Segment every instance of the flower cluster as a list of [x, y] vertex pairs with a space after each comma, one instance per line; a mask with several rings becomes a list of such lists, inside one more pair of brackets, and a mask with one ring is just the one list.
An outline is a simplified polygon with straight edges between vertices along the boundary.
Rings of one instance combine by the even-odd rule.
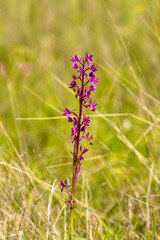
[[89, 117], [84, 114], [84, 111], [89, 107], [94, 113], [96, 110], [96, 103], [91, 100], [90, 95], [96, 88], [95, 84], [98, 83], [99, 78], [94, 77], [97, 70], [93, 62], [93, 55], [88, 56], [87, 52], [85, 57], [79, 59], [77, 55], [76, 55], [70, 59], [73, 63], [73, 69], [75, 69], [77, 74], [73, 74], [72, 78], [72, 82], [69, 84], [69, 88], [73, 89], [75, 95], [79, 100], [79, 108], [78, 115], [74, 110], [70, 110], [66, 108], [64, 109], [64, 113], [63, 115], [67, 117], [68, 121], [73, 124], [71, 131], [72, 143], [74, 143], [73, 162], [74, 171], [73, 174], [72, 185], [68, 186], [66, 180], [64, 184], [61, 180], [61, 184], [58, 185], [62, 187], [62, 191], [65, 187], [70, 196], [69, 204], [73, 200], [73, 196], [69, 193], [68, 188], [77, 182], [79, 176], [82, 170], [81, 161], [85, 159], [83, 156], [89, 149], [82, 147], [81, 143], [82, 139], [86, 139], [92, 145], [93, 136], [89, 134], [86, 129], [89, 125], [90, 121]]

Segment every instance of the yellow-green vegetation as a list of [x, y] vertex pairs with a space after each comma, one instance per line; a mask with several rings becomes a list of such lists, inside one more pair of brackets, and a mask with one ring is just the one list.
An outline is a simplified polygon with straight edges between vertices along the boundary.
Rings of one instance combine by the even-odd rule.
[[77, 184], [76, 192], [77, 202], [75, 212], [75, 220], [74, 239], [100, 240], [160, 239], [160, 176], [159, 172], [160, 162], [160, 55], [160, 0], [136, 0], [86, 0], [38, 0], [1, 0], [0, 9], [0, 153], [0, 239], [13, 239], [38, 240], [42, 239], [67, 240], [69, 236], [69, 208], [64, 202], [67, 198], [67, 194], [61, 193], [58, 184], [60, 180], [65, 180], [67, 176], [71, 182], [72, 167], [70, 125], [62, 116], [63, 109], [67, 107], [73, 109], [77, 107], [74, 95], [68, 87], [72, 77], [72, 64], [69, 59], [74, 55], [83, 56], [86, 52], [94, 55], [94, 59], [98, 68], [99, 83], [94, 94], [98, 110], [91, 119], [90, 130], [94, 136], [92, 149], [87, 153], [83, 166], [83, 171]]

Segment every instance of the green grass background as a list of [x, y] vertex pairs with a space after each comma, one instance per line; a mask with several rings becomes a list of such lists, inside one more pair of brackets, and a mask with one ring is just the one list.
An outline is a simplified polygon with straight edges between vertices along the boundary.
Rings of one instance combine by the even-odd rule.
[[71, 143], [70, 130], [71, 125], [64, 119], [46, 119], [50, 117], [61, 117], [64, 108], [74, 109], [78, 107], [77, 101], [67, 85], [71, 82], [73, 71], [70, 58], [76, 54], [80, 57], [86, 53], [93, 54], [98, 70], [97, 75], [100, 79], [95, 92], [92, 97], [97, 103], [97, 117], [92, 117], [89, 129], [94, 136], [93, 144], [86, 156], [83, 166], [83, 170], [76, 187], [76, 195], [77, 199], [75, 227], [75, 239], [103, 240], [136, 239], [160, 239], [159, 213], [160, 203], [159, 177], [160, 155], [160, 120], [159, 115], [160, 99], [159, 95], [160, 89], [160, 35], [159, 31], [160, 21], [159, 15], [160, 9], [160, 0], [119, 0], [115, 1], [89, 0], [84, 1], [74, 0], [24, 0], [1, 0], [0, 16], [0, 166], [0, 239], [24, 239], [28, 240], [51, 239], [68, 239], [69, 209], [64, 202], [68, 196], [57, 187], [60, 180], [71, 180], [72, 168], [72, 158], [70, 153], [73, 147]]

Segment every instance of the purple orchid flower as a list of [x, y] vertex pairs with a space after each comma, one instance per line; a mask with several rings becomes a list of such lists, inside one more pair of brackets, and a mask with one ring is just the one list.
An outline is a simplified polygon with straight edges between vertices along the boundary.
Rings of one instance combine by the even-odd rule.
[[[95, 105], [97, 105], [94, 100], [93, 102], [90, 97], [92, 93], [95, 89], [95, 84], [98, 83], [99, 78], [94, 77], [96, 72], [97, 72], [97, 68], [93, 62], [93, 55], [89, 55], [86, 53], [85, 57], [80, 58], [76, 55], [70, 59], [73, 63], [73, 68], [77, 73], [72, 75], [73, 81], [69, 84], [69, 88], [73, 89], [76, 98], [79, 102], [79, 108], [77, 113], [66, 108], [64, 109], [64, 113], [63, 115], [67, 117], [68, 121], [73, 124], [71, 131], [72, 143], [74, 143], [74, 150], [72, 154], [73, 156], [73, 168], [72, 185], [67, 186], [67, 179], [63, 184], [62, 180], [59, 185], [62, 192], [65, 187], [69, 196], [69, 200], [64, 202], [69, 203], [71, 211], [74, 209], [74, 205], [75, 185], [77, 182], [79, 177], [82, 170], [82, 165], [81, 167], [82, 159], [84, 162], [84, 154], [90, 150], [84, 147], [82, 149], [82, 145], [80, 145], [81, 140], [87, 140], [92, 146], [92, 142], [93, 136], [88, 132], [86, 135], [86, 129], [88, 128], [90, 121], [89, 117], [82, 113], [88, 108], [90, 108], [92, 112], [96, 111]], [[70, 193], [68, 189], [71, 186], [72, 188]]]
[[70, 87], [68, 88], [75, 88], [76, 86], [76, 81], [74, 79], [69, 85]]
[[94, 72], [90, 72], [89, 74], [89, 78], [90, 76], [91, 78], [94, 77], [95, 77], [95, 76]]
[[90, 67], [89, 68], [92, 72], [96, 72], [97, 71], [97, 67], [94, 66], [94, 64]]
[[93, 56], [93, 55], [88, 56], [87, 52], [86, 55], [85, 60], [88, 61], [93, 61], [93, 58], [92, 60]]
[[75, 57], [76, 58], [71, 57], [71, 61], [75, 63], [79, 62], [84, 58], [79, 59], [76, 54]]
[[84, 126], [89, 126], [89, 124], [90, 120], [88, 116], [87, 118], [84, 114], [83, 117], [83, 122]]
[[70, 116], [71, 112], [69, 109], [65, 108], [63, 116]]
[[78, 66], [75, 62], [73, 65], [73, 68], [78, 69]]
[[76, 183], [80, 174], [82, 170], [82, 166], [80, 166], [76, 168], [76, 170], [75, 183]]
[[62, 187], [61, 189], [61, 193], [62, 192], [64, 188], [68, 188], [72, 185], [67, 185], [67, 181], [66, 179], [64, 184], [61, 180], [59, 186]]
[[80, 156], [80, 160], [84, 160], [83, 154], [87, 152], [89, 149], [85, 148], [86, 149], [82, 150], [82, 146], [80, 146], [81, 155]]

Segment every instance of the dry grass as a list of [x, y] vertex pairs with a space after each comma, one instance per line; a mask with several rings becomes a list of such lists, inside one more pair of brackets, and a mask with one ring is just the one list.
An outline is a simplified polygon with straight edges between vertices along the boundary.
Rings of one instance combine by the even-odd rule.
[[0, 41], [0, 79], [1, 83], [0, 94], [1, 105], [0, 112], [1, 116], [0, 127], [0, 183], [1, 187], [0, 212], [0, 239], [26, 239], [67, 240], [69, 235], [68, 229], [69, 215], [69, 208], [64, 202], [67, 198], [67, 194], [61, 192], [58, 186], [59, 181], [67, 178], [71, 181], [72, 159], [69, 153], [72, 149], [69, 126], [62, 114], [64, 107], [69, 106], [74, 109], [77, 105], [73, 93], [68, 87], [72, 74], [69, 60], [71, 55], [77, 54], [82, 55], [87, 51], [94, 54], [100, 78], [95, 97], [98, 107], [96, 114], [90, 114], [91, 122], [91, 131], [94, 136], [94, 144], [83, 164], [83, 172], [81, 178], [77, 184], [75, 239], [104, 240], [160, 239], [159, 229], [160, 197], [159, 186], [160, 182], [159, 171], [159, 142], [160, 119], [159, 108], [160, 103], [159, 94], [160, 87], [159, 82], [159, 1], [101, 1], [55, 1], [25, 2], [2, 0], [0, 14], [0, 30], [2, 37]]

